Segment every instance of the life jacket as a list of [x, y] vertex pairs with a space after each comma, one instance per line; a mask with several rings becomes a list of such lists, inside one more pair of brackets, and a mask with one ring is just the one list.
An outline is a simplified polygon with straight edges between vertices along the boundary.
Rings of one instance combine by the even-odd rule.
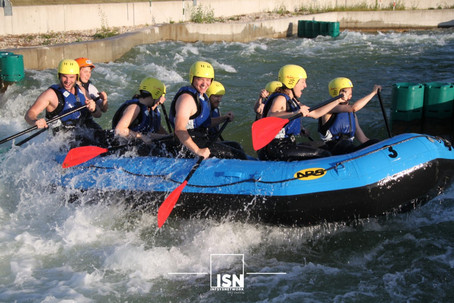
[[[292, 112], [296, 111], [300, 109], [300, 105], [296, 101], [292, 99], [287, 95], [279, 92], [274, 92], [276, 93], [271, 94], [266, 101], [264, 108], [262, 117], [267, 117], [269, 111], [275, 98], [279, 96], [284, 96], [286, 100], [286, 112]], [[291, 121], [277, 134], [275, 138], [277, 139], [290, 137], [291, 135], [295, 136], [300, 134], [301, 130], [301, 118], [298, 118]]]
[[175, 96], [172, 101], [170, 109], [169, 118], [170, 122], [175, 130], [176, 103], [180, 95], [186, 93], [192, 96], [197, 107], [197, 112], [189, 118], [188, 124], [186, 127], [188, 130], [195, 129], [209, 128], [211, 124], [211, 106], [207, 95], [203, 93], [203, 98], [200, 98], [198, 93], [196, 89], [192, 86], [185, 86], [180, 89]]
[[89, 80], [85, 83], [81, 82], [81, 85], [85, 90], [88, 97], [93, 100], [100, 106], [102, 105], [102, 99], [100, 99], [99, 92], [97, 88], [92, 84], [91, 80]]
[[135, 104], [139, 106], [140, 112], [138, 116], [132, 121], [128, 128], [133, 131], [138, 132], [144, 133], [151, 132], [155, 133], [159, 131], [161, 123], [161, 116], [159, 110], [152, 111], [151, 112], [147, 106], [139, 102], [139, 99], [134, 98], [123, 103], [120, 107], [116, 112], [112, 120], [112, 129], [116, 129], [115, 128], [122, 117], [124, 112], [129, 105]]
[[[46, 111], [46, 118], [51, 119], [55, 117], [66, 113], [74, 109], [85, 105], [85, 97], [78, 85], [75, 85], [75, 94], [73, 94], [68, 91], [59, 85], [55, 84], [50, 87], [56, 94], [58, 98], [58, 104], [55, 110], [51, 112]], [[88, 120], [93, 118], [92, 117], [88, 109], [84, 108], [60, 119], [63, 125], [68, 126], [84, 125]]]
[[343, 139], [347, 139], [353, 142], [356, 131], [356, 125], [355, 114], [351, 112], [334, 113], [326, 123], [322, 125], [322, 121], [320, 117], [318, 123], [319, 124], [318, 131], [322, 140], [326, 142], [327, 141]]
[[[215, 118], [220, 117], [220, 112], [219, 108], [215, 108], [211, 110], [211, 118]], [[217, 133], [219, 130], [219, 124], [218, 126], [212, 127], [210, 127], [208, 131], [210, 135], [212, 135], [217, 134]]]

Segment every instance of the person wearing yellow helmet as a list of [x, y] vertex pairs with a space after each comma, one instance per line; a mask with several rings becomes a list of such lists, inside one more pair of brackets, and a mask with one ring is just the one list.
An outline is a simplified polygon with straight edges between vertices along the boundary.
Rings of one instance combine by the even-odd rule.
[[[219, 130], [219, 124], [220, 124], [226, 121], [233, 121], [234, 117], [233, 112], [229, 111], [225, 115], [221, 115], [219, 107], [223, 96], [225, 95], [226, 91], [224, 87], [221, 83], [217, 81], [213, 81], [207, 91], [207, 96], [209, 97], [211, 108], [211, 126], [208, 131], [209, 131], [209, 136], [216, 136]], [[219, 135], [219, 139], [221, 140], [223, 145], [227, 145], [237, 150], [237, 153], [244, 153], [243, 148], [239, 142], [233, 141], [227, 141], [223, 139], [221, 135]]]
[[[372, 144], [378, 142], [377, 140], [368, 138], [360, 127], [357, 117], [355, 113], [364, 107], [381, 89], [381, 85], [375, 85], [370, 93], [358, 100], [353, 105], [348, 102], [352, 99], [353, 85], [351, 80], [345, 77], [338, 77], [331, 80], [328, 85], [329, 94], [333, 97], [343, 94], [340, 103], [333, 108], [326, 114], [319, 118], [318, 124], [319, 124], [318, 130], [321, 138], [325, 143], [325, 147], [333, 154], [341, 154], [348, 153]], [[353, 143], [355, 138], [359, 141], [361, 145], [357, 146]]]
[[190, 85], [180, 88], [173, 100], [170, 107], [169, 119], [173, 126], [177, 142], [176, 150], [180, 150], [176, 156], [189, 157], [196, 156], [206, 158], [213, 156], [220, 158], [241, 158], [246, 159], [245, 153], [238, 152], [229, 146], [216, 142], [208, 148], [207, 146], [210, 139], [208, 130], [211, 126], [211, 107], [207, 92], [214, 79], [214, 70], [211, 64], [205, 61], [197, 61], [191, 65], [189, 73], [189, 79]]
[[233, 112], [228, 112], [224, 115], [221, 115], [219, 107], [223, 97], [225, 94], [225, 88], [221, 83], [217, 81], [213, 81], [207, 91], [207, 95], [209, 99], [211, 108], [211, 126], [209, 130], [210, 134], [216, 134], [219, 129], [219, 124], [220, 124], [227, 120], [233, 121], [234, 117]]
[[69, 128], [74, 129], [74, 126], [95, 129], [102, 129], [99, 125], [93, 121], [92, 116], [96, 116], [96, 104], [93, 100], [85, 98], [84, 90], [77, 85], [77, 81], [79, 76], [79, 65], [75, 60], [69, 59], [64, 59], [60, 61], [57, 70], [59, 83], [53, 85], [41, 93], [25, 114], [25, 119], [28, 124], [42, 128], [47, 128], [48, 124], [44, 118], [37, 117], [44, 111], [47, 119], [51, 119], [60, 115], [67, 113], [76, 108], [87, 104], [87, 107], [75, 112], [60, 119], [62, 123], [62, 128]]
[[95, 100], [100, 111], [105, 113], [108, 109], [107, 95], [105, 91], [99, 91], [93, 84], [91, 80], [92, 71], [95, 67], [95, 66], [90, 59], [84, 57], [80, 57], [75, 59], [78, 64], [80, 69], [79, 78], [79, 85], [85, 89], [87, 97], [91, 99]]
[[139, 94], [134, 95], [131, 100], [124, 102], [115, 113], [112, 122], [112, 127], [115, 131], [115, 134], [121, 137], [129, 139], [141, 139], [146, 143], [150, 143], [154, 139], [158, 139], [164, 137], [167, 133], [161, 123], [161, 115], [158, 106], [165, 102], [166, 86], [159, 80], [153, 77], [147, 77], [142, 80], [139, 86]]
[[[335, 101], [309, 112], [309, 107], [300, 103], [299, 99], [302, 95], [302, 91], [307, 87], [306, 81], [307, 77], [306, 71], [301, 66], [292, 64], [282, 66], [278, 74], [278, 80], [283, 86], [277, 87], [275, 92], [269, 96], [263, 109], [262, 117], [276, 117], [284, 119], [288, 119], [300, 113], [304, 117], [318, 118], [326, 113], [339, 103]], [[291, 161], [322, 157], [331, 155], [326, 151], [307, 144], [298, 144], [295, 137], [298, 136], [304, 131], [301, 124], [301, 118], [297, 118], [291, 120], [276, 136], [268, 145], [258, 151], [259, 159], [263, 160], [284, 161]]]
[[254, 105], [254, 110], [256, 113], [256, 120], [260, 119], [262, 117], [263, 109], [268, 97], [273, 93], [279, 88], [282, 87], [282, 83], [278, 81], [271, 81], [266, 84], [265, 88], [261, 90], [259, 96]]

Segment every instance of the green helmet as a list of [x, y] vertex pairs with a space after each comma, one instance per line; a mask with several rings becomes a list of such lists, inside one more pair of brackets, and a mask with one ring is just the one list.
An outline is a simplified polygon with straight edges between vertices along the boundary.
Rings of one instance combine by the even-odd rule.
[[207, 62], [203, 61], [196, 61], [191, 67], [189, 73], [189, 82], [192, 84], [194, 76], [204, 78], [209, 78], [213, 80], [214, 80], [214, 70], [211, 64]]
[[279, 71], [278, 80], [286, 87], [290, 89], [294, 88], [297, 83], [300, 79], [306, 79], [307, 77], [306, 71], [300, 66], [296, 65], [289, 64], [282, 67]]
[[280, 87], [282, 87], [282, 83], [278, 81], [271, 81], [267, 83], [265, 89], [268, 93], [272, 94], [273, 93]]
[[206, 92], [207, 96], [209, 97], [212, 95], [225, 95], [225, 89], [223, 85], [219, 82], [217, 81], [213, 81]]
[[159, 80], [155, 78], [149, 77], [147, 77], [141, 81], [139, 88], [139, 90], [149, 92], [152, 96], [153, 99], [159, 99], [161, 96], [166, 94], [166, 86]]
[[70, 59], [64, 59], [62, 60], [61, 60], [58, 66], [58, 74], [75, 75], [79, 75], [79, 65], [76, 60]]
[[353, 88], [353, 85], [350, 79], [343, 77], [339, 77], [330, 81], [328, 86], [329, 90], [329, 94], [333, 97], [335, 97], [339, 95], [340, 90], [341, 90], [344, 88]]

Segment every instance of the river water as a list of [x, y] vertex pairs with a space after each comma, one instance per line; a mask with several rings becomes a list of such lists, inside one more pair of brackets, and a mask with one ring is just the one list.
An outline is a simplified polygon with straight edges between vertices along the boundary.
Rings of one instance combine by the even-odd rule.
[[[12, 146], [10, 141], [0, 146], [0, 302], [365, 302], [446, 302], [454, 300], [454, 187], [423, 206], [408, 213], [360, 221], [355, 224], [329, 223], [308, 227], [281, 227], [222, 220], [171, 220], [158, 231], [155, 213], [132, 210], [122, 203], [122, 197], [111, 197], [108, 202], [70, 189], [52, 188], [51, 184], [63, 171], [52, 159], [65, 138], [51, 138], [43, 134], [20, 147]], [[187, 83], [190, 64], [200, 59], [212, 62], [217, 78], [227, 88], [220, 110], [234, 112], [236, 118], [223, 133], [223, 138], [240, 142], [252, 156], [250, 129], [254, 116], [252, 107], [260, 90], [269, 80], [275, 80], [280, 66], [290, 63], [302, 65], [308, 73], [308, 88], [303, 92], [302, 101], [310, 107], [329, 98], [327, 84], [333, 77], [346, 76], [354, 82], [354, 99], [369, 93], [375, 83], [383, 86], [382, 95], [388, 118], [390, 114], [392, 84], [399, 82], [454, 82], [454, 30], [428, 31], [372, 34], [344, 31], [338, 37], [270, 39], [246, 43], [193, 43], [167, 42], [138, 46], [116, 61], [96, 66], [93, 75], [95, 85], [109, 94], [110, 109], [98, 122], [107, 129], [117, 107], [135, 93], [141, 80], [147, 76], [159, 77], [168, 87], [167, 109], [177, 89]], [[27, 69], [25, 80], [9, 87], [0, 100], [0, 139], [28, 128], [23, 118], [26, 110], [41, 92], [57, 80], [55, 70], [33, 71]], [[358, 115], [362, 128], [369, 137], [383, 139], [387, 134], [379, 102], [376, 96]], [[218, 273], [224, 276], [220, 283], [233, 281], [231, 289], [209, 289], [217, 284]], [[305, 119], [307, 127], [316, 138], [316, 120]], [[70, 203], [72, 194], [77, 195], [79, 203]]]

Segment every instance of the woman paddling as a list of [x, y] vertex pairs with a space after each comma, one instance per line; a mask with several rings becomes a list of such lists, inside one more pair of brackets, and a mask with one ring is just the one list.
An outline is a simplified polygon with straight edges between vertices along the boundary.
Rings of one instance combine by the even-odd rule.
[[[297, 65], [290, 64], [284, 66], [279, 70], [278, 81], [282, 83], [282, 87], [278, 87], [275, 93], [271, 94], [266, 102], [263, 112], [263, 117], [276, 117], [284, 119], [288, 119], [300, 113], [305, 117], [318, 118], [330, 110], [340, 102], [335, 101], [309, 112], [309, 106], [301, 104], [298, 98], [300, 98], [303, 90], [307, 87], [306, 81], [307, 77], [306, 71], [302, 67]], [[275, 137], [272, 141], [257, 152], [260, 160], [291, 161], [328, 156], [331, 154], [325, 150], [315, 148], [309, 145], [301, 144], [296, 144], [296, 136], [300, 135], [302, 130], [301, 125], [301, 118], [297, 118], [288, 123]]]

